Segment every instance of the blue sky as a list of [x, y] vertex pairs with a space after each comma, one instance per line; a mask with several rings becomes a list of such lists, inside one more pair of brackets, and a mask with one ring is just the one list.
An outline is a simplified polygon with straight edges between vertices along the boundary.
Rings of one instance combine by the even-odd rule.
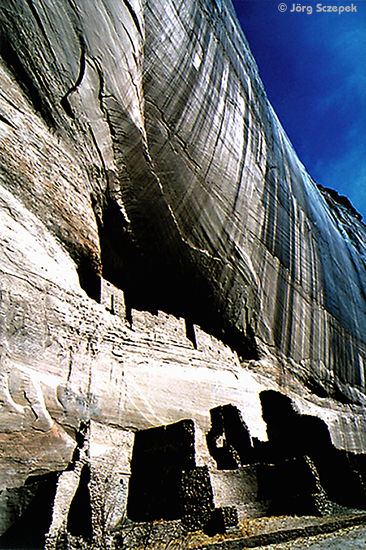
[[[358, 11], [340, 13], [317, 12], [318, 1], [295, 2], [284, 0], [232, 0], [256, 61], [269, 98], [300, 158], [313, 178], [326, 187], [330, 187], [347, 196], [366, 222], [366, 0], [350, 2], [341, 0], [324, 1], [321, 6], [353, 6]], [[291, 11], [294, 7], [308, 6], [303, 12]], [[286, 4], [286, 11], [281, 12], [278, 8], [279, 4]]]

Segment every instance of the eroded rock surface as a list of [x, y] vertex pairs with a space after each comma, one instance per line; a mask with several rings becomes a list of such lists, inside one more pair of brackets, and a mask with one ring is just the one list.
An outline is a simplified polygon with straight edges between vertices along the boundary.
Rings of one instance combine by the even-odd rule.
[[[1, 309], [0, 512], [2, 533], [8, 528], [42, 486], [55, 502], [48, 526], [50, 548], [62, 531], [101, 539], [119, 526], [130, 508], [136, 521], [159, 519], [148, 511], [156, 506], [147, 496], [147, 509], [136, 512], [133, 503], [143, 489], [133, 453], [135, 431], [160, 430], [173, 435], [163, 442], [162, 477], [183, 487], [157, 506], [161, 517], [210, 530], [226, 529], [239, 518], [271, 513], [296, 512], [330, 513], [337, 506], [365, 506], [365, 385], [366, 343], [366, 228], [348, 202], [314, 182], [300, 162], [267, 99], [254, 60], [229, 2], [137, 0], [128, 1], [6, 0], [1, 3], [0, 122]], [[183, 443], [175, 426], [191, 426], [190, 458], [180, 464], [174, 457]], [[87, 512], [83, 527], [76, 528], [71, 505], [74, 494]], [[136, 491], [129, 501], [129, 478]], [[141, 456], [155, 455], [147, 445]], [[310, 480], [307, 486], [296, 484], [303, 477]]]

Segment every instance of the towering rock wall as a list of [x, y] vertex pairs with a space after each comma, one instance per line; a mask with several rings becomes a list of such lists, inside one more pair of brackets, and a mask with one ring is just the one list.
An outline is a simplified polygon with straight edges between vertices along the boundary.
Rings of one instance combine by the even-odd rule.
[[[235, 23], [228, 7], [210, 3], [206, 6], [185, 7], [172, 14], [159, 1], [150, 8], [154, 15], [146, 18], [146, 35], [144, 55], [144, 77], [145, 121], [149, 151], [167, 204], [176, 225], [176, 242], [182, 242], [180, 254], [194, 272], [196, 280], [187, 291], [193, 294], [192, 314], [203, 326], [208, 327], [211, 320], [229, 339], [238, 330], [238, 343], [248, 343], [241, 356], [253, 358], [257, 352], [249, 341], [255, 336], [259, 354], [274, 348], [278, 355], [295, 363], [305, 378], [312, 378], [324, 393], [333, 394], [339, 389], [352, 400], [348, 387], [362, 388], [365, 356], [365, 266], [364, 259], [365, 229], [360, 223], [357, 230], [344, 228], [343, 220], [330, 208], [297, 158], [266, 97], [248, 47], [238, 31], [233, 30]], [[210, 311], [210, 321], [203, 316], [202, 311]], [[165, 84], [158, 87], [152, 75]], [[178, 250], [168, 252], [171, 259]], [[130, 199], [126, 195], [127, 212]]]
[[[79, 474], [60, 477], [52, 524], [56, 531], [66, 525], [67, 511], [85, 463], [95, 469], [90, 492], [97, 495], [98, 473], [120, 460], [121, 485], [111, 487], [106, 502], [115, 512], [107, 525], [116, 524], [125, 510], [134, 431], [187, 421], [194, 421], [195, 467], [210, 470], [214, 506], [228, 506], [235, 485], [235, 504], [247, 514], [257, 489], [247, 481], [242, 470], [224, 479], [221, 471], [263, 460], [271, 410], [279, 408], [278, 423], [284, 422], [286, 436], [306, 425], [277, 398], [259, 399], [260, 392], [271, 390], [292, 399], [292, 411], [321, 418], [330, 431], [329, 449], [364, 454], [366, 447], [364, 423], [366, 346], [366, 229], [351, 207], [316, 185], [297, 157], [266, 96], [254, 60], [229, 2], [150, 0], [146, 2], [20, 0], [1, 3], [0, 118], [1, 236], [1, 485], [4, 489], [0, 506], [4, 531], [14, 519], [6, 503], [12, 498], [19, 512], [31, 496], [18, 492], [28, 478], [66, 469]], [[237, 439], [247, 440], [239, 428], [229, 445], [225, 432], [228, 419], [247, 427], [252, 439], [242, 456]], [[222, 463], [215, 450], [224, 440], [231, 451]], [[310, 435], [300, 455], [311, 455]], [[316, 421], [312, 428], [318, 435], [323, 433]], [[181, 469], [194, 469], [191, 459]], [[329, 493], [333, 484], [323, 475]], [[196, 477], [205, 483], [204, 469]], [[89, 425], [88, 437], [80, 436]]]

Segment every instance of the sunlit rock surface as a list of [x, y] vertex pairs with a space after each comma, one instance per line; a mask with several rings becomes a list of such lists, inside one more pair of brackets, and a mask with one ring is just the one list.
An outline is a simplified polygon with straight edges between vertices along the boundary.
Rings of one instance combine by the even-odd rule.
[[[348, 482], [356, 501], [332, 491], [332, 481], [311, 442], [310, 431], [334, 463], [334, 479], [343, 475], [350, 452], [356, 478], [364, 475], [365, 432], [366, 298], [366, 228], [348, 202], [314, 183], [296, 155], [266, 97], [257, 67], [229, 2], [149, 0], [145, 2], [21, 0], [1, 2], [0, 81], [1, 276], [0, 335], [1, 342], [0, 483], [3, 490], [0, 506], [1, 531], [5, 531], [34, 494], [34, 484], [23, 490], [25, 482], [51, 472], [64, 472], [58, 479], [50, 535], [68, 527], [68, 509], [84, 471], [88, 467], [94, 532], [102, 515], [108, 528], [118, 525], [128, 502], [128, 479], [139, 475], [132, 449], [135, 431], [192, 421], [187, 432], [194, 455], [178, 468], [194, 472], [182, 492], [202, 483], [208, 508], [195, 522], [202, 527], [216, 505], [227, 523], [233, 506], [244, 516], [284, 510], [276, 501], [276, 488], [263, 492], [261, 478], [253, 464], [273, 461], [279, 448], [286, 448], [286, 460], [305, 456], [303, 467], [313, 474], [318, 508], [324, 495], [347, 506], [364, 504], [364, 494]], [[295, 445], [292, 434], [305, 429], [304, 442]], [[228, 418], [240, 427], [229, 437]], [[106, 488], [101, 475], [117, 476]], [[103, 513], [98, 498], [103, 484], [105, 495]], [[270, 425], [271, 409], [282, 412]], [[172, 437], [180, 440], [180, 428], [171, 428]]]

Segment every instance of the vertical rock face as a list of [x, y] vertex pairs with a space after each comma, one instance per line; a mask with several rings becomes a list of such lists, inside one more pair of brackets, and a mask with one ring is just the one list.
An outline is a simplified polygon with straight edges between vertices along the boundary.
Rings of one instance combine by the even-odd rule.
[[[301, 164], [268, 101], [253, 58], [229, 2], [201, 0], [96, 1], [6, 0], [0, 12], [0, 201], [1, 233], [0, 266], [1, 420], [0, 516], [4, 532], [33, 496], [44, 474], [65, 471], [58, 477], [50, 537], [72, 526], [70, 503], [88, 474], [92, 507], [90, 522], [98, 536], [119, 523], [127, 508], [136, 520], [152, 511], [134, 509], [134, 501], [142, 491], [137, 455], [154, 454], [155, 431], [164, 433], [160, 479], [185, 480], [180, 491], [158, 505], [189, 525], [210, 526], [219, 507], [222, 526], [236, 518], [232, 505], [243, 515], [302, 510], [304, 486], [281, 502], [276, 485], [262, 480], [284, 476], [284, 462], [291, 461], [294, 478], [308, 474], [314, 497], [306, 510], [320, 510], [327, 498], [351, 506], [350, 486], [359, 506], [364, 504], [364, 492], [354, 478], [366, 474], [362, 455], [344, 458], [366, 450], [364, 422], [366, 345], [366, 228], [348, 202], [315, 183]], [[333, 467], [332, 476], [308, 434], [302, 444], [286, 445], [298, 428], [316, 435]], [[348, 487], [334, 489], [334, 479], [348, 471]], [[132, 450], [135, 431], [142, 431], [135, 441], [153, 441], [145, 448]], [[275, 427], [270, 415], [278, 409], [283, 412]], [[129, 474], [134, 494], [128, 499]], [[81, 426], [88, 433], [80, 444]], [[206, 510], [198, 518], [191, 510]]]
[[[144, 80], [145, 118], [149, 150], [164, 197], [175, 223], [176, 239], [182, 246], [169, 252], [169, 259], [179, 254], [195, 273], [196, 282], [189, 290], [195, 295], [190, 310], [199, 318], [200, 310], [211, 311], [210, 319], [200, 318], [201, 325], [207, 327], [211, 321], [230, 337], [237, 330], [248, 345], [242, 353], [254, 359], [257, 351], [250, 344], [251, 335], [256, 335], [258, 348], [275, 348], [280, 355], [293, 361], [326, 392], [332, 393], [342, 386], [362, 387], [363, 367], [365, 356], [365, 268], [363, 253], [366, 233], [362, 224], [355, 232], [328, 204], [297, 158], [266, 98], [247, 45], [231, 32], [234, 21], [228, 8], [210, 3], [203, 15], [201, 5], [188, 6], [172, 14], [157, 2], [150, 5], [155, 16], [147, 16], [144, 58]], [[152, 74], [157, 76], [163, 86], [157, 86]]]

